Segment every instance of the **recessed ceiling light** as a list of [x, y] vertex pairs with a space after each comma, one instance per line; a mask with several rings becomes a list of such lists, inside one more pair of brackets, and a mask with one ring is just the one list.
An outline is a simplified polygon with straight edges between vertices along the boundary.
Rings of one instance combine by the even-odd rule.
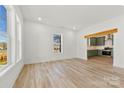
[[77, 27], [73, 26], [73, 30], [76, 30], [76, 28]]
[[38, 17], [38, 21], [42, 21], [42, 18], [40, 17]]

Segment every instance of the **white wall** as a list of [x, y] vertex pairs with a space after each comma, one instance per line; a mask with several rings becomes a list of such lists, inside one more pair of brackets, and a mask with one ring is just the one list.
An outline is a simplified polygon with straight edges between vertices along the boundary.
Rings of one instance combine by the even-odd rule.
[[[59, 28], [51, 26], [41, 24], [33, 22], [27, 21], [25, 21], [24, 24], [24, 43], [25, 41], [24, 45], [25, 57], [25, 62], [24, 60], [25, 64], [27, 64], [36, 63], [49, 61], [62, 59], [75, 58], [76, 56], [76, 39], [75, 34], [77, 34], [73, 31], [62, 28]], [[63, 53], [59, 54], [54, 54], [53, 51], [53, 37], [52, 37], [54, 33], [61, 33], [63, 37]]]
[[[8, 87], [13, 87], [14, 84], [23, 66], [23, 55], [22, 58], [19, 62], [16, 62], [12, 59], [15, 59], [15, 52], [16, 50], [14, 46], [15, 44], [14, 39], [16, 39], [12, 36], [15, 35], [14, 32], [15, 30], [16, 32], [15, 18], [15, 14], [16, 12], [21, 20], [21, 24], [23, 25], [23, 19], [20, 11], [18, 7], [14, 6], [8, 6], [10, 12], [11, 12], [9, 16], [9, 20], [12, 20], [10, 21], [9, 22], [9, 28], [8, 26], [11, 36], [12, 37], [10, 37], [12, 41], [11, 42], [11, 48], [10, 46], [11, 52], [10, 57], [11, 61], [10, 59], [11, 63], [10, 61], [11, 64], [7, 67], [0, 71], [0, 87], [5, 87], [3, 88]], [[23, 41], [22, 44], [23, 46]]]
[[80, 37], [87, 35], [88, 34], [89, 34], [102, 31], [113, 28], [118, 28], [118, 33], [114, 34], [114, 63], [113, 65], [117, 67], [123, 67], [124, 69], [124, 56], [123, 58], [124, 52], [124, 16], [120, 16], [120, 17], [115, 18], [102, 22], [98, 24], [96, 24], [85, 29], [78, 32], [77, 37], [77, 57], [80, 58], [88, 60], [87, 59], [87, 43], [86, 39]]

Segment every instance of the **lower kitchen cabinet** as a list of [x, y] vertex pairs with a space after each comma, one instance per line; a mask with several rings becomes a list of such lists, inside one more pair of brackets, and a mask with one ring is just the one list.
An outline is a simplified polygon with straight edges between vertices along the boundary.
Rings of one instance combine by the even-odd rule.
[[98, 54], [98, 50], [88, 50], [87, 53], [88, 57], [97, 56]]

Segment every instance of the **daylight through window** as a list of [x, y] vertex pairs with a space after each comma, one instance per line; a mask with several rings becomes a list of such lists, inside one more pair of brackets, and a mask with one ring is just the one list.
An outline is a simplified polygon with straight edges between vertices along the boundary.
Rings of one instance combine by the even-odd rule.
[[7, 11], [5, 7], [1, 5], [0, 6], [0, 65], [4, 65], [7, 64], [7, 43], [8, 39], [7, 30]]

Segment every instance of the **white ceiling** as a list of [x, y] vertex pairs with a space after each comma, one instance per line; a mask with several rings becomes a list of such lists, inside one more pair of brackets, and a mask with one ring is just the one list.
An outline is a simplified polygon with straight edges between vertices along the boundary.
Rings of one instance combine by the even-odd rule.
[[43, 20], [40, 22], [42, 23], [54, 26], [62, 27], [66, 28], [73, 29], [73, 27], [76, 27], [76, 30], [79, 30], [87, 27], [100, 22], [103, 21], [116, 17], [122, 15], [124, 15], [124, 7], [122, 6], [105, 6], [98, 5], [100, 6], [95, 6], [87, 5], [89, 6], [79, 5], [61, 5], [39, 5], [41, 6], [35, 5], [28, 5], [24, 6], [18, 6], [20, 7], [25, 20], [33, 21], [38, 22], [38, 17], [42, 17]]

